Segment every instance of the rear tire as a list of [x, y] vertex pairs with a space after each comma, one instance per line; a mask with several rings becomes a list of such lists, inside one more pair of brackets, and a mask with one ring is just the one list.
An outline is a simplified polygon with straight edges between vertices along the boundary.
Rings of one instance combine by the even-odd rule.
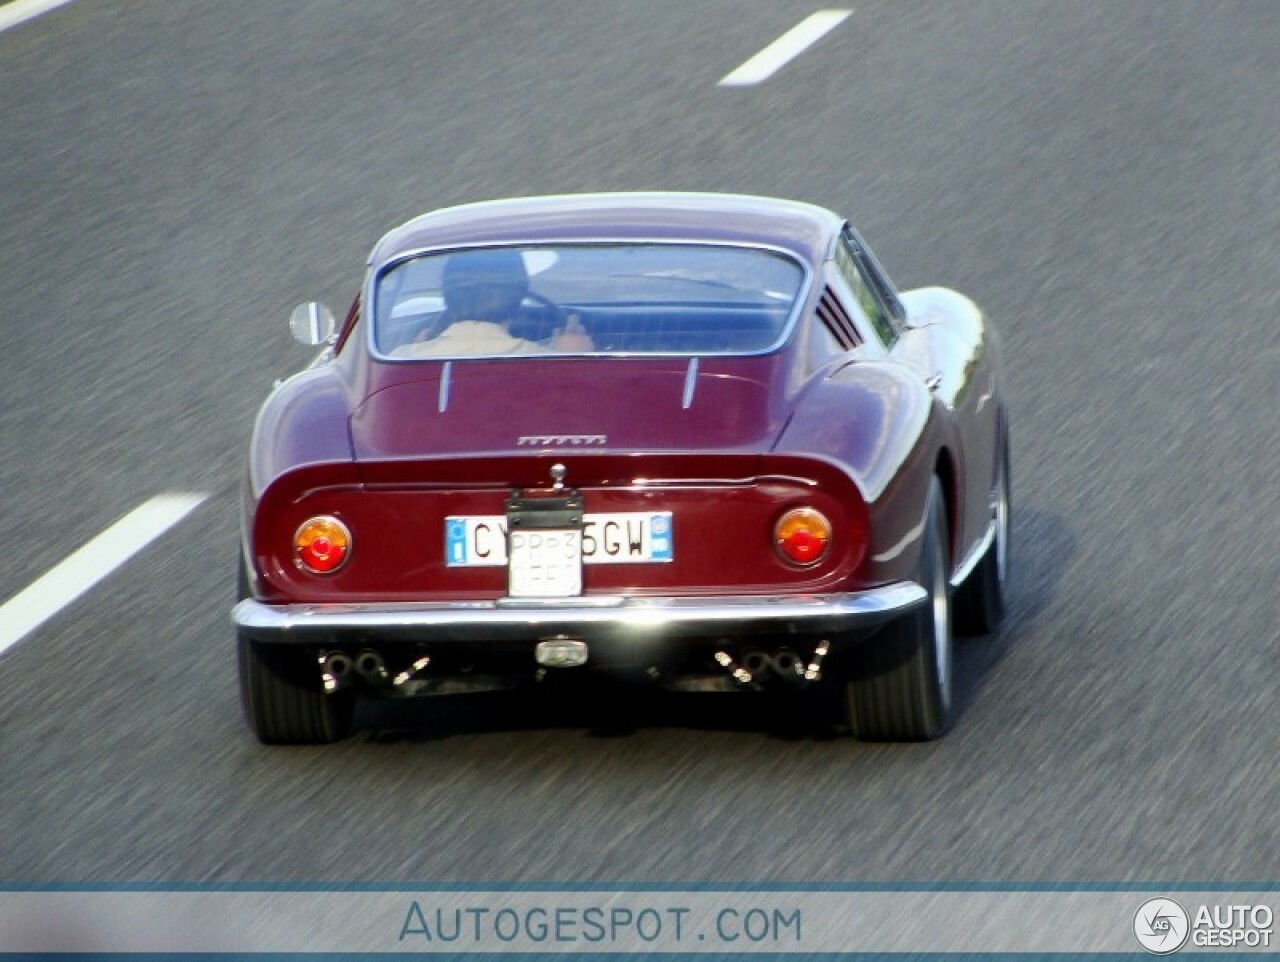
[[[249, 726], [263, 744], [326, 744], [340, 740], [350, 733], [355, 707], [355, 695], [350, 692], [324, 693], [319, 665], [309, 652], [291, 646], [263, 644], [238, 635], [238, 661], [242, 707]], [[250, 595], [245, 563], [241, 557], [237, 580], [237, 599], [242, 600]]]
[[1011, 513], [1009, 453], [1007, 435], [1001, 438], [1000, 461], [991, 498], [992, 519], [994, 523], [994, 534], [992, 542], [984, 556], [955, 594], [955, 626], [958, 633], [966, 635], [988, 634], [998, 627], [1006, 613], [1009, 564]]
[[242, 702], [247, 723], [263, 744], [327, 744], [341, 740], [350, 734], [355, 705], [354, 693], [348, 692], [324, 693], [318, 664], [309, 652], [282, 645], [263, 644], [239, 637], [238, 647]]
[[852, 649], [844, 690], [844, 708], [852, 734], [858, 739], [873, 741], [916, 741], [937, 738], [950, 726], [952, 705], [952, 634], [949, 583], [949, 540], [946, 510], [941, 485], [935, 476], [930, 487], [924, 537], [915, 578], [930, 594], [924, 606], [884, 628], [879, 634]]

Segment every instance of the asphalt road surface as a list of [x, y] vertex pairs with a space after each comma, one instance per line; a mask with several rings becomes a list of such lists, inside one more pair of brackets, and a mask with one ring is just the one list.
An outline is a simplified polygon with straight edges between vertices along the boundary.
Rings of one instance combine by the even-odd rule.
[[[165, 2], [78, 0], [0, 34], [0, 446], [0, 599], [13, 597], [140, 504], [172, 491], [207, 495], [195, 510], [0, 653], [0, 881], [875, 882], [910, 881], [1255, 881], [1280, 878], [1280, 537], [1277, 315], [1280, 311], [1280, 9], [1269, 3], [858, 0], [851, 17], [760, 85], [724, 88], [718, 80], [813, 11], [817, 4], [716, 0], [643, 2]], [[290, 307], [312, 297], [345, 308], [375, 237], [415, 213], [456, 202], [529, 193], [640, 188], [724, 190], [798, 197], [841, 210], [859, 226], [901, 288], [940, 283], [966, 291], [986, 307], [1003, 333], [1014, 435], [1016, 582], [1007, 626], [958, 650], [960, 714], [952, 734], [934, 744], [877, 746], [826, 737], [751, 696], [472, 696], [364, 712], [362, 734], [331, 748], [265, 749], [240, 719], [230, 624], [239, 478], [253, 414], [274, 380], [310, 359], [286, 332]]]

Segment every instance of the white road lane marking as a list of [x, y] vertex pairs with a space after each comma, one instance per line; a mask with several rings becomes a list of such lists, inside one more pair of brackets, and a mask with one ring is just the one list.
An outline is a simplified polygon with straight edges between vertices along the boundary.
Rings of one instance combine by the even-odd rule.
[[13, 2], [0, 6], [0, 33], [10, 28], [26, 22], [54, 9], [72, 2], [72, 0], [13, 0]]
[[816, 12], [787, 32], [719, 81], [718, 86], [746, 86], [758, 84], [772, 76], [776, 71], [806, 50], [838, 25], [852, 13], [852, 9], [829, 9]]
[[207, 499], [207, 493], [159, 495], [142, 504], [79, 549], [0, 607], [0, 654], [5, 651], [81, 596], [154, 540], [171, 528]]

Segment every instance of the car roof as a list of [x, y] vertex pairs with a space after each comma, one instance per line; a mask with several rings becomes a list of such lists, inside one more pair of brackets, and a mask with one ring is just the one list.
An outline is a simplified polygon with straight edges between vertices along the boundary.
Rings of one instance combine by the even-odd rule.
[[488, 201], [446, 208], [416, 217], [385, 235], [370, 253], [369, 264], [377, 267], [412, 251], [455, 246], [613, 240], [652, 240], [750, 244], [783, 248], [816, 265], [825, 259], [832, 235], [839, 230], [844, 221], [828, 209], [801, 202], [735, 194], [676, 192], [573, 194]]

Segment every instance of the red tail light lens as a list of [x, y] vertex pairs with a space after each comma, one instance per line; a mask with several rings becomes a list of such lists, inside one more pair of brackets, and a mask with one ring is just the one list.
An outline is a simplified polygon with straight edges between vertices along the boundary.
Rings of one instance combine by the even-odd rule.
[[296, 558], [305, 569], [314, 573], [329, 573], [335, 571], [345, 563], [351, 551], [351, 535], [349, 530], [339, 519], [329, 516], [319, 516], [310, 519], [302, 524], [295, 534], [294, 543]]
[[805, 566], [816, 564], [824, 558], [829, 550], [832, 532], [830, 523], [824, 515], [812, 508], [795, 508], [784, 513], [775, 526], [774, 536], [777, 549], [784, 559], [792, 563]]

